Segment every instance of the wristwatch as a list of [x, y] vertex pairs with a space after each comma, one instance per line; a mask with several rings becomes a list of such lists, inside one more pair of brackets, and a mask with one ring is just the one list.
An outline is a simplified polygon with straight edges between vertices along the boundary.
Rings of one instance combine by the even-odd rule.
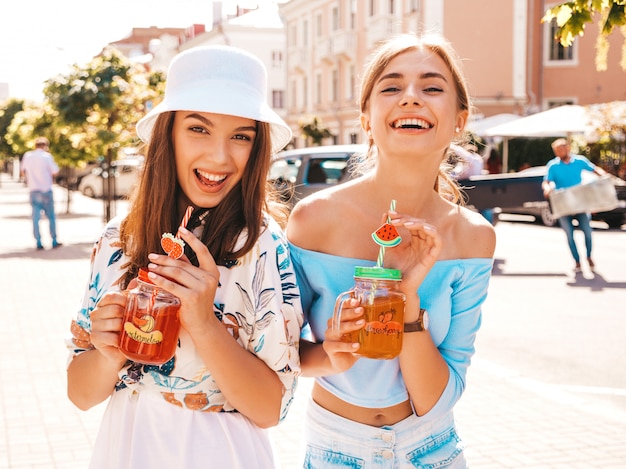
[[404, 323], [404, 333], [412, 332], [416, 332], [427, 331], [429, 327], [429, 318], [428, 313], [425, 309], [421, 308], [420, 310], [418, 319], [414, 322], [408, 323]]

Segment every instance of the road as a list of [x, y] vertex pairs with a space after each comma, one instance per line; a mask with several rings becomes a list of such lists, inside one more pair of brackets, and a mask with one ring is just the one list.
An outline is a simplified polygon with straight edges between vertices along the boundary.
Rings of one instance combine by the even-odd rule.
[[[569, 390], [602, 403], [615, 405], [626, 412], [626, 296], [626, 230], [601, 228], [606, 224], [593, 222], [593, 257], [596, 263], [595, 272], [591, 272], [583, 261], [583, 272], [575, 275], [569, 270], [573, 265], [563, 231], [559, 228], [519, 222], [500, 222], [497, 226], [497, 244], [495, 269], [490, 288], [491, 293], [484, 307], [484, 321], [477, 340], [477, 356], [505, 369], [513, 370], [539, 383]], [[576, 235], [580, 251], [584, 252], [582, 234], [577, 230]]]

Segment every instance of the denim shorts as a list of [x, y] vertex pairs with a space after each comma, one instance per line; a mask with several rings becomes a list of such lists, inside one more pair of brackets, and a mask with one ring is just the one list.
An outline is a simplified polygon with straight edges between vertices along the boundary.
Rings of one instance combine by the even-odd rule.
[[391, 426], [375, 427], [351, 421], [328, 411], [309, 399], [304, 427], [304, 431], [306, 447], [303, 468], [310, 469], [352, 468], [357, 469], [398, 469], [402, 468], [441, 469], [463, 469], [468, 468], [463, 453], [463, 445], [456, 432], [452, 412], [439, 420], [431, 421], [423, 420], [413, 415]]

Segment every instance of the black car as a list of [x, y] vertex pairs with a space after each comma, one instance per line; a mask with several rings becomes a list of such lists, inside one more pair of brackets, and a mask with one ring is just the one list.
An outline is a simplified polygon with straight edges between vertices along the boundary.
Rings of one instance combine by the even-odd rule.
[[[473, 176], [468, 180], [462, 181], [462, 185], [466, 188], [470, 205], [475, 205], [477, 209], [497, 208], [500, 213], [530, 215], [547, 226], [554, 226], [559, 221], [552, 214], [549, 202], [544, 199], [541, 184], [546, 171], [546, 166], [536, 166], [514, 173]], [[619, 205], [611, 211], [592, 213], [592, 219], [605, 222], [612, 228], [618, 228], [626, 223], [626, 181], [610, 174], [610, 176], [616, 190]]]

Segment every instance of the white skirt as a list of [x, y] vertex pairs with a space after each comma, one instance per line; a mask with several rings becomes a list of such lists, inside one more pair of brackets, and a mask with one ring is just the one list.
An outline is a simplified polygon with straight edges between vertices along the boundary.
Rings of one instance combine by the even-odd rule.
[[127, 389], [113, 393], [104, 414], [91, 459], [90, 469], [140, 469], [181, 468], [276, 469], [278, 465], [273, 456], [268, 430], [259, 428], [239, 413], [200, 412], [182, 408], [166, 402], [161, 394], [148, 392], [134, 393]]

